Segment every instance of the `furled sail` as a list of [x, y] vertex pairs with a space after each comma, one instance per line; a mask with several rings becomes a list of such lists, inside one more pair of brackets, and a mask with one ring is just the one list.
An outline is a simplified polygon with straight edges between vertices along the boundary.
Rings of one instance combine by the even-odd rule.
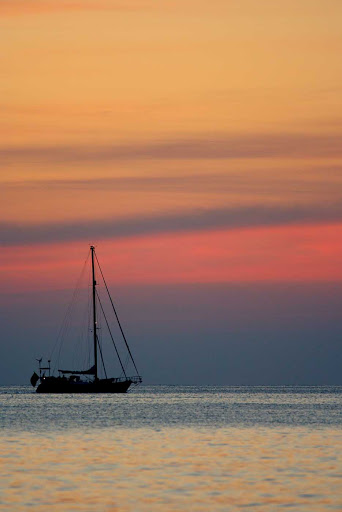
[[92, 366], [92, 367], [87, 370], [81, 371], [63, 370], [59, 369], [58, 371], [64, 374], [71, 374], [88, 375], [95, 375], [95, 365]]

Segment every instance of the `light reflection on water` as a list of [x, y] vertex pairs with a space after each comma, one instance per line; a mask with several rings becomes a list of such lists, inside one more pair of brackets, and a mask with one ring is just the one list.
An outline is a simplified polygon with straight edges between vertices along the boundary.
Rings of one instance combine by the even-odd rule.
[[128, 395], [74, 396], [35, 395], [29, 388], [0, 388], [1, 427], [0, 448], [0, 510], [26, 511], [31, 507], [39, 511], [144, 511], [164, 510], [223, 511], [248, 510], [276, 511], [286, 508], [301, 511], [342, 510], [342, 388], [234, 388], [145, 386]]

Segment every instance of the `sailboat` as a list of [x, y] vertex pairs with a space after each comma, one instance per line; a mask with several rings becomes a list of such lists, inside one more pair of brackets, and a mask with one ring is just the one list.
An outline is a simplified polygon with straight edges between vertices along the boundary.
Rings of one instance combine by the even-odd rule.
[[[138, 372], [137, 368], [120, 322], [112, 299], [95, 251], [95, 247], [90, 245], [91, 277], [91, 320], [93, 363], [91, 367], [84, 370], [80, 370], [58, 369], [59, 375], [57, 376], [51, 375], [51, 359], [49, 359], [47, 367], [42, 364], [42, 359], [38, 359], [39, 367], [39, 375], [34, 371], [30, 381], [34, 388], [37, 384], [36, 393], [55, 393], [59, 394], [76, 393], [126, 393], [130, 387], [141, 383], [142, 379]], [[95, 272], [95, 267], [99, 270], [103, 281], [116, 322], [123, 339], [126, 352], [126, 360], [130, 361], [135, 371], [135, 375], [128, 377], [126, 369], [115, 342], [97, 290], [97, 284]], [[106, 371], [99, 337], [98, 316], [98, 309], [101, 309], [104, 316], [106, 325], [113, 343], [121, 372], [120, 376], [116, 377], [108, 378]], [[101, 360], [104, 373], [104, 377], [99, 375], [99, 360]]]

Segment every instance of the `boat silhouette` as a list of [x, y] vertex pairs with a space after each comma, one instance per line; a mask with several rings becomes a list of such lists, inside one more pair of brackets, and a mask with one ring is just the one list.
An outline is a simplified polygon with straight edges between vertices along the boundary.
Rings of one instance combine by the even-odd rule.
[[[130, 387], [141, 383], [142, 379], [138, 372], [134, 359], [121, 325], [111, 296], [95, 251], [95, 247], [90, 245], [91, 283], [91, 322], [93, 362], [92, 367], [82, 370], [58, 369], [58, 376], [51, 375], [51, 361], [49, 358], [47, 367], [42, 365], [42, 358], [37, 359], [39, 366], [39, 376], [35, 371], [30, 380], [33, 387], [37, 386], [36, 393], [60, 393], [64, 394], [69, 393], [126, 393]], [[100, 272], [112, 311], [123, 340], [126, 351], [126, 360], [131, 362], [135, 371], [134, 376], [128, 376], [122, 357], [120, 355], [116, 344], [99, 295], [97, 289], [96, 272], [95, 267]], [[98, 334], [99, 329], [98, 324], [98, 310], [101, 310], [108, 331], [115, 350], [121, 372], [120, 376], [114, 377], [107, 377], [103, 353]], [[99, 360], [101, 361], [105, 376], [100, 378], [99, 373]]]

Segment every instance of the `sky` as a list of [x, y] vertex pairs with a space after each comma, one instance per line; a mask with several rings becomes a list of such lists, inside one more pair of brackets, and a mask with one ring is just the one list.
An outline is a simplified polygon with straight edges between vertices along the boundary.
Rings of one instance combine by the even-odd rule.
[[341, 310], [342, 304], [342, 41], [340, 0], [240, 0], [195, 0], [95, 0], [0, 0], [1, 39], [0, 242], [2, 340], [1, 345], [0, 384], [26, 384], [39, 357], [51, 346], [90, 244], [95, 244], [118, 308], [125, 320], [126, 332], [146, 384], [342, 384]]

